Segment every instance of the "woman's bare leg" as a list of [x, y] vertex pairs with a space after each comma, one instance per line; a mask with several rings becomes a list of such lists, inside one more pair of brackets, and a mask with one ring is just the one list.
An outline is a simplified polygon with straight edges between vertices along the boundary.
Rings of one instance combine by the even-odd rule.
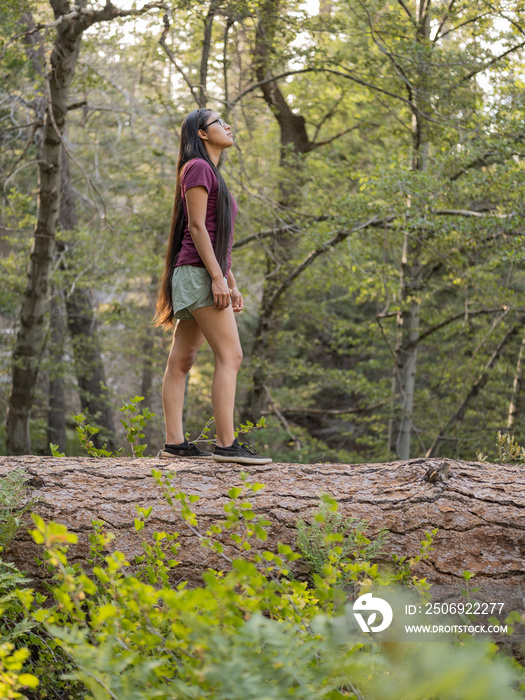
[[225, 309], [219, 310], [213, 306], [208, 306], [197, 309], [192, 312], [201, 330], [212, 349], [215, 357], [215, 369], [212, 387], [212, 400], [217, 436], [217, 444], [222, 447], [231, 446], [234, 440], [234, 411], [237, 375], [241, 364], [243, 355], [233, 310], [231, 305]]
[[172, 344], [164, 376], [162, 391], [162, 397], [166, 430], [166, 444], [181, 444], [184, 440], [183, 419], [183, 411], [186, 377], [194, 362], [196, 353], [204, 341], [204, 336], [195, 320], [179, 320], [175, 327]]

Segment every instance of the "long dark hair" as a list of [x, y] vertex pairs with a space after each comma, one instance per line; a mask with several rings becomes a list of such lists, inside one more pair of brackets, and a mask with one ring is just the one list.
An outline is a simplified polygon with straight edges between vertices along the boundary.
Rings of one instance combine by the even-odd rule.
[[224, 275], [227, 271], [227, 256], [232, 224], [232, 211], [230, 194], [222, 176], [211, 160], [204, 144], [198, 134], [199, 129], [204, 129], [212, 110], [202, 108], [189, 113], [182, 122], [179, 153], [177, 165], [175, 194], [171, 228], [167, 248], [163, 278], [160, 287], [156, 307], [155, 326], [161, 326], [168, 329], [174, 326], [174, 315], [172, 297], [172, 275], [182, 244], [186, 223], [181, 194], [181, 175], [184, 165], [191, 160], [197, 158], [205, 160], [213, 170], [217, 178], [218, 186], [216, 215], [217, 227], [214, 249], [217, 260]]

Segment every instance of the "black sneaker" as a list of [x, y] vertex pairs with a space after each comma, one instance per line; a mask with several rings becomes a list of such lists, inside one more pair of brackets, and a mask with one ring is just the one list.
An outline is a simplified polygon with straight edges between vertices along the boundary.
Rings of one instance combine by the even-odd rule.
[[221, 447], [217, 445], [212, 456], [216, 462], [227, 463], [233, 463], [249, 465], [252, 464], [259, 465], [271, 463], [273, 459], [266, 457], [258, 456], [256, 450], [248, 444], [240, 443], [235, 439], [231, 447]]
[[159, 451], [157, 458], [166, 459], [182, 458], [191, 459], [212, 459], [212, 453], [203, 450], [195, 443], [186, 440], [182, 443], [178, 444], [165, 444], [164, 448]]

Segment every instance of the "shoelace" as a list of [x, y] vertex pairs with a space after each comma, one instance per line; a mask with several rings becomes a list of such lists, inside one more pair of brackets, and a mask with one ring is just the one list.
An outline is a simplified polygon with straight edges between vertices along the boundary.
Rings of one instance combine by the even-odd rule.
[[240, 447], [244, 449], [251, 454], [255, 455], [256, 454], [257, 454], [256, 450], [250, 445], [245, 443], [238, 443]]

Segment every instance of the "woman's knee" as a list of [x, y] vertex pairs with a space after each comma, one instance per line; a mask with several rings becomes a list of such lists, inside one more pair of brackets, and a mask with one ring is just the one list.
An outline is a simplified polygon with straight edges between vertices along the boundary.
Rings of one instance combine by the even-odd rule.
[[167, 370], [169, 372], [176, 372], [186, 374], [190, 371], [195, 361], [196, 353], [183, 354], [175, 353], [171, 353], [168, 359]]
[[239, 346], [235, 353], [234, 352], [234, 356], [233, 360], [237, 370], [239, 369], [242, 363], [243, 359], [243, 352], [241, 347], [239, 344]]
[[243, 353], [242, 349], [240, 345], [234, 348], [230, 348], [225, 352], [219, 352], [215, 354], [216, 363], [227, 366], [232, 369], [238, 371], [242, 363], [243, 357]]

